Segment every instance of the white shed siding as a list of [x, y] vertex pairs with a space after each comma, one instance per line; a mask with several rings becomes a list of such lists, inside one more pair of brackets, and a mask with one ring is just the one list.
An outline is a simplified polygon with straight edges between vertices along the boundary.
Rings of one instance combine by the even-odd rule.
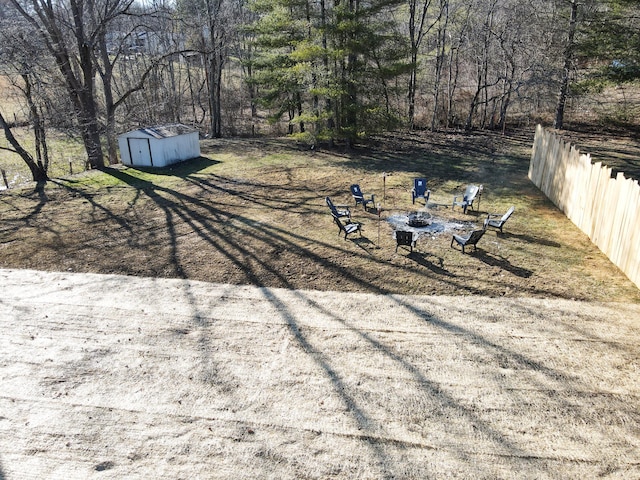
[[131, 156], [136, 159], [136, 164], [140, 166], [153, 166], [151, 159], [152, 159], [150, 144], [150, 140], [147, 138], [135, 138], [131, 137], [126, 139], [128, 143], [127, 153]]
[[199, 136], [197, 131], [181, 125], [174, 125], [164, 127], [144, 128], [120, 135], [118, 139], [122, 163], [131, 166], [142, 166], [165, 167], [172, 164], [200, 156]]

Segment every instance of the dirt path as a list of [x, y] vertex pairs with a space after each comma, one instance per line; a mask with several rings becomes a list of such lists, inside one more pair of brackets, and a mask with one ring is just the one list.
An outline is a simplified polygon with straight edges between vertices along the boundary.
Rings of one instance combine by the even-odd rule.
[[229, 286], [204, 282], [0, 269], [0, 480], [35, 478], [226, 478], [230, 479], [373, 478], [640, 478], [640, 305], [586, 303], [560, 300], [427, 296], [387, 296]]

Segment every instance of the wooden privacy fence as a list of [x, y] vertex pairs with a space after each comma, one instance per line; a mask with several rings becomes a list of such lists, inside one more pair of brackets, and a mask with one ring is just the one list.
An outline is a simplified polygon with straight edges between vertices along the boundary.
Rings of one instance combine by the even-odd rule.
[[590, 154], [580, 154], [578, 149], [537, 125], [528, 175], [531, 181], [579, 228], [583, 231], [600, 250], [640, 288], [640, 187], [637, 180], [625, 178], [623, 173], [618, 173], [615, 178], [611, 178], [612, 169], [605, 166], [600, 162], [592, 164]]

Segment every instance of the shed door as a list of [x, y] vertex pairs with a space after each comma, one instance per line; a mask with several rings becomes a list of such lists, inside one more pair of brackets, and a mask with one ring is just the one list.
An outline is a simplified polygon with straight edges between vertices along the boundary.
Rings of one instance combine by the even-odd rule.
[[128, 141], [131, 161], [132, 165], [147, 166], [153, 166], [153, 164], [150, 147], [150, 143], [148, 139], [129, 138]]

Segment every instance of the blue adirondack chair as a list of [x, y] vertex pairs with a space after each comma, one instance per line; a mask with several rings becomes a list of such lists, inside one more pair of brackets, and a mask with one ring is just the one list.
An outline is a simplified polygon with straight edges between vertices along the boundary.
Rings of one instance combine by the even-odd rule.
[[353, 222], [343, 223], [339, 218], [334, 216], [334, 220], [339, 228], [338, 234], [344, 233], [344, 238], [346, 239], [348, 235], [352, 233], [359, 232], [361, 237], [362, 235], [361, 224]]
[[414, 205], [417, 198], [422, 198], [425, 200], [425, 204], [428, 202], [430, 194], [430, 190], [427, 189], [426, 184], [426, 178], [414, 178], [414, 186], [412, 190], [412, 202]]
[[332, 215], [336, 218], [341, 218], [345, 217], [351, 220], [350, 211], [348, 207], [344, 205], [340, 205], [337, 207], [333, 204], [332, 200], [327, 196], [325, 200], [330, 210]]
[[371, 203], [375, 208], [375, 195], [373, 194], [365, 196], [362, 192], [360, 186], [357, 184], [353, 184], [350, 186], [350, 190], [355, 201], [356, 206], [361, 203], [366, 211], [367, 204]]

